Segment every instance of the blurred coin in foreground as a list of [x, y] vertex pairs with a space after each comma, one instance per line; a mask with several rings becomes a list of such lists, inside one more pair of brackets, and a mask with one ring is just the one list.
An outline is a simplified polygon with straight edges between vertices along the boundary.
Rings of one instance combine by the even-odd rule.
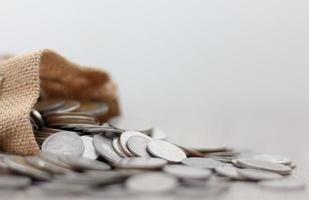
[[167, 161], [163, 159], [157, 158], [143, 158], [139, 157], [137, 158], [126, 158], [122, 159], [118, 162], [117, 162], [115, 166], [119, 168], [134, 169], [153, 169], [153, 170], [162, 168], [163, 166], [167, 164]]
[[266, 161], [276, 163], [287, 165], [291, 164], [291, 160], [288, 158], [284, 156], [279, 155], [267, 154], [255, 154], [257, 155], [252, 155], [253, 160], [254, 159]]
[[194, 168], [189, 166], [179, 165], [168, 165], [163, 168], [163, 171], [167, 173], [177, 177], [177, 178], [190, 179], [207, 179], [211, 176], [212, 172], [210, 170], [206, 169]]
[[179, 162], [186, 158], [186, 154], [178, 147], [177, 146], [166, 141], [158, 140], [153, 140], [148, 144], [147, 149], [154, 157], [157, 157], [165, 159], [168, 161], [173, 162]]
[[306, 185], [305, 184], [301, 182], [296, 180], [286, 179], [281, 179], [277, 180], [270, 180], [258, 182], [261, 187], [270, 189], [286, 191], [287, 190], [301, 190], [305, 189]]
[[176, 187], [178, 182], [177, 179], [172, 176], [165, 174], [157, 172], [152, 172], [154, 173], [148, 173], [135, 175], [129, 178], [125, 183], [126, 187], [131, 191], [142, 192], [166, 192], [171, 190], [175, 188]]
[[1, 175], [0, 180], [0, 189], [14, 189], [23, 188], [31, 185], [31, 179], [27, 177], [23, 176], [5, 175]]
[[42, 151], [57, 154], [63, 154], [76, 155], [78, 156], [83, 154], [84, 148], [83, 143], [81, 139], [77, 134], [70, 132], [63, 131], [63, 132], [54, 133], [54, 134], [50, 136], [43, 142], [42, 147]]
[[110, 166], [104, 163], [99, 161], [81, 157], [79, 156], [65, 155], [61, 155], [60, 158], [60, 160], [71, 166], [76, 169], [85, 170], [110, 170], [111, 168]]
[[215, 168], [215, 172], [220, 175], [226, 177], [230, 178], [231, 179], [240, 180], [244, 179], [244, 178], [240, 176], [237, 170], [239, 169], [233, 166], [225, 165], [227, 166], [223, 166]]

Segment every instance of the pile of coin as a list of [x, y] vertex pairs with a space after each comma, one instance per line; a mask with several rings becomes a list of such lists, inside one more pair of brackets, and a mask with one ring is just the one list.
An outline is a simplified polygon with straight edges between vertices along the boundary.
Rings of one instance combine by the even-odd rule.
[[305, 188], [305, 184], [295, 179], [290, 174], [296, 165], [288, 158], [283, 156], [267, 154], [245, 154], [234, 149], [224, 147], [187, 147], [170, 142], [164, 132], [151, 126], [149, 122], [123, 117], [113, 118], [107, 123], [98, 122], [97, 117], [107, 112], [109, 108], [102, 102], [82, 102], [71, 100], [48, 99], [40, 101], [35, 105], [30, 117], [36, 139], [41, 148], [39, 155], [25, 157], [5, 154], [0, 154], [0, 188], [21, 189], [32, 187], [44, 193], [57, 194], [67, 193], [72, 194], [117, 195], [129, 195], [143, 193], [168, 193], [184, 195], [186, 194], [218, 195], [227, 190], [231, 184], [238, 181], [247, 182], [256, 182], [259, 187], [280, 190], [300, 190]]

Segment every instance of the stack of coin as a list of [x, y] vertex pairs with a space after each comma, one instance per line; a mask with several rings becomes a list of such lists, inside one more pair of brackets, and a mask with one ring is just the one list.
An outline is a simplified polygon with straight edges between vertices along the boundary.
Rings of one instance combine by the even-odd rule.
[[26, 188], [35, 182], [35, 188], [44, 193], [52, 194], [67, 193], [91, 193], [95, 195], [129, 195], [150, 192], [154, 193], [161, 192], [172, 192], [181, 196], [185, 194], [220, 195], [230, 187], [235, 181], [244, 181], [254, 182], [262, 188], [281, 190], [298, 190], [306, 188], [303, 183], [294, 179], [291, 173], [296, 165], [288, 158], [283, 156], [267, 154], [248, 154], [225, 147], [188, 147], [170, 142], [163, 131], [153, 127], [147, 121], [121, 117], [112, 119], [107, 123], [100, 124], [96, 117], [108, 110], [104, 103], [96, 102], [82, 102], [70, 100], [49, 99], [37, 103], [31, 113], [31, 119], [36, 140], [42, 149], [38, 155], [27, 157], [12, 155], [0, 154], [0, 188], [8, 187], [17, 189]]

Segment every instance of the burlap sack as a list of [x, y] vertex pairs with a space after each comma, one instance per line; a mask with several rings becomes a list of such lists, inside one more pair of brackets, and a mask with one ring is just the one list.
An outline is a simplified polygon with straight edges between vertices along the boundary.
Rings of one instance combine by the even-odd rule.
[[100, 100], [105, 102], [109, 105], [109, 110], [107, 114], [100, 117], [101, 122], [113, 116], [119, 115], [120, 111], [118, 101], [116, 87], [109, 75], [105, 71], [88, 68], [71, 62], [67, 60], [58, 54], [50, 50], [42, 50], [44, 51], [35, 52], [24, 56], [11, 58], [7, 60], [0, 62], [0, 147], [7, 152], [23, 155], [29, 155], [39, 153], [39, 148], [34, 137], [29, 117], [31, 109], [39, 97], [40, 89], [45, 92], [42, 96], [49, 97], [58, 97], [70, 99], [87, 100]]

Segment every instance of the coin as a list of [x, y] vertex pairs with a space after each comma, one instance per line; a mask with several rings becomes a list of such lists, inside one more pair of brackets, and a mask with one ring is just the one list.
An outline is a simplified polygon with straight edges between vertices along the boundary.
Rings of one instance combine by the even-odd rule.
[[140, 120], [128, 117], [115, 117], [117, 118], [112, 118], [109, 122], [110, 125], [115, 128], [121, 129], [125, 131], [127, 130], [138, 131], [142, 132], [151, 133], [152, 127], [146, 120]]
[[288, 158], [280, 155], [264, 154], [255, 154], [257, 155], [252, 155], [253, 160], [254, 159], [266, 161], [271, 162], [287, 165], [291, 164], [291, 160]]
[[83, 141], [84, 149], [84, 153], [83, 151], [82, 157], [88, 158], [93, 160], [97, 159], [99, 155], [98, 154], [95, 149], [93, 142], [93, 138], [91, 136], [83, 135], [85, 136], [81, 136], [81, 140]]
[[240, 158], [236, 160], [238, 165], [242, 167], [248, 168], [252, 168], [264, 170], [275, 172], [280, 174], [285, 175], [291, 173], [291, 168], [285, 165], [280, 164], [266, 161], [259, 160], [253, 159], [244, 158]]
[[22, 159], [14, 157], [15, 158], [6, 158], [5, 161], [8, 166], [9, 169], [14, 172], [20, 174], [26, 175], [38, 180], [49, 180], [51, 177], [48, 173], [37, 169], [30, 166], [25, 163]]
[[129, 178], [125, 183], [126, 187], [131, 191], [138, 192], [165, 192], [170, 191], [175, 188], [178, 184], [177, 183], [177, 179], [172, 176], [166, 174], [153, 172], [154, 173], [148, 173], [135, 175]]
[[32, 109], [31, 114], [30, 112], [30, 117], [34, 120], [37, 125], [38, 125], [39, 129], [42, 129], [45, 125], [45, 123], [41, 114], [36, 110]]
[[207, 179], [211, 176], [212, 172], [210, 170], [206, 169], [194, 168], [189, 166], [179, 165], [168, 165], [163, 168], [163, 171], [167, 173], [177, 177], [177, 178], [188, 179]]
[[121, 134], [119, 139], [119, 143], [121, 148], [128, 157], [134, 157], [134, 155], [128, 150], [127, 146], [127, 142], [129, 138], [133, 136], [137, 136], [144, 137], [150, 140], [152, 139], [148, 136], [140, 132], [136, 131], [132, 131], [128, 130], [130, 131], [126, 131]]
[[221, 162], [211, 158], [192, 157], [191, 157], [182, 160], [182, 163], [186, 165], [199, 168], [214, 169], [218, 167], [220, 167], [224, 166], [224, 163]]
[[54, 134], [50, 136], [43, 142], [42, 149], [43, 152], [48, 152], [58, 154], [62, 154], [81, 155], [83, 154], [84, 148], [83, 143], [81, 139], [77, 134], [70, 132], [63, 131], [63, 132], [54, 133]]
[[108, 161], [112, 163], [114, 163], [118, 162], [121, 158], [115, 151], [112, 146], [112, 141], [109, 139], [103, 136], [99, 135], [95, 135], [93, 138], [93, 143], [97, 152], [104, 158]]
[[270, 189], [286, 191], [291, 190], [302, 190], [306, 188], [306, 185], [302, 182], [296, 180], [286, 179], [281, 179], [277, 180], [270, 180], [258, 182], [261, 187]]
[[231, 179], [239, 180], [243, 180], [244, 178], [240, 176], [237, 170], [239, 170], [236, 167], [228, 165], [225, 166], [217, 167], [216, 166], [215, 171], [216, 173], [222, 176], [227, 177]]
[[55, 174], [63, 174], [69, 172], [69, 170], [65, 168], [58, 166], [49, 162], [45, 161], [42, 159], [36, 156], [27, 156], [25, 159], [26, 163], [32, 166], [41, 170], [49, 172]]
[[54, 109], [48, 112], [51, 113], [58, 113], [71, 112], [76, 110], [80, 107], [80, 103], [79, 101], [71, 100], [65, 100], [64, 105], [56, 109]]
[[80, 106], [77, 110], [77, 112], [85, 113], [86, 114], [90, 114], [95, 116], [99, 116], [107, 113], [108, 111], [108, 107], [104, 102], [94, 101], [83, 101]]
[[126, 158], [122, 159], [115, 164], [115, 165], [117, 168], [136, 169], [159, 169], [163, 167], [163, 166], [167, 164], [167, 161], [163, 159], [157, 158], [143, 158], [139, 157], [137, 158]]
[[239, 169], [237, 170], [239, 174], [243, 177], [248, 179], [257, 181], [261, 180], [265, 180], [276, 179], [282, 178], [282, 175], [273, 172], [262, 170], [256, 169], [246, 168], [244, 169]]
[[81, 170], [110, 170], [111, 168], [110, 166], [102, 162], [91, 159], [85, 158], [79, 156], [65, 155], [61, 155], [60, 158], [60, 160], [69, 165], [70, 165], [75, 168]]
[[115, 137], [116, 138], [113, 138], [112, 142], [112, 146], [115, 151], [120, 157], [124, 158], [128, 157], [120, 146], [119, 142], [119, 138]]
[[128, 149], [134, 156], [143, 157], [148, 158], [146, 157], [151, 157], [147, 150], [147, 146], [151, 140], [150, 138], [141, 136], [131, 136], [127, 141], [127, 143], [126, 144]]
[[40, 152], [38, 155], [38, 157], [45, 161], [46, 161], [55, 165], [59, 166], [63, 168], [70, 169], [71, 169], [73, 168], [69, 165], [65, 163], [60, 160], [59, 154], [55, 154], [46, 152]]
[[57, 109], [63, 106], [64, 106], [65, 103], [64, 100], [58, 99], [43, 99], [45, 100], [41, 100], [35, 103], [37, 104], [34, 105], [34, 109], [40, 112], [45, 112]]
[[3, 189], [21, 188], [23, 188], [31, 185], [31, 179], [27, 177], [23, 176], [7, 175], [1, 175], [0, 182], [0, 188]]
[[157, 157], [165, 159], [168, 161], [173, 162], [179, 162], [186, 158], [186, 154], [178, 147], [177, 146], [166, 141], [158, 140], [152, 140], [147, 146], [147, 151], [148, 149], [149, 153], [155, 157]]

